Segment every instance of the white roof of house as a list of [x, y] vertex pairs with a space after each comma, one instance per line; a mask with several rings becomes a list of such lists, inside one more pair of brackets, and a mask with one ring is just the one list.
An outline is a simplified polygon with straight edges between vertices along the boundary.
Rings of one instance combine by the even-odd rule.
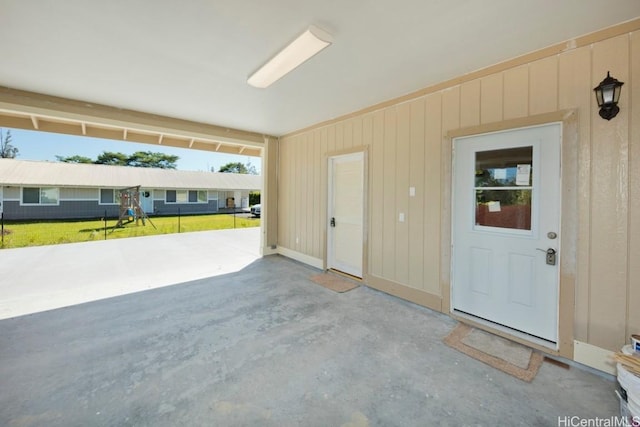
[[38, 186], [124, 188], [139, 185], [146, 188], [179, 189], [255, 190], [262, 189], [262, 177], [257, 175], [206, 172], [198, 171], [183, 171], [168, 169], [85, 164], [76, 164], [59, 162], [27, 161], [12, 159], [0, 159], [0, 186]]

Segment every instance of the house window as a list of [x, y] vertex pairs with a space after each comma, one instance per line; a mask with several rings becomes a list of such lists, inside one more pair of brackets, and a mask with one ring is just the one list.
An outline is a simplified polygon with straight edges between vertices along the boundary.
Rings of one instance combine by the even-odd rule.
[[165, 199], [166, 203], [181, 203], [185, 204], [190, 203], [207, 203], [207, 190], [166, 190], [166, 194]]
[[100, 204], [120, 204], [120, 191], [113, 189], [100, 189]]
[[29, 205], [59, 205], [59, 189], [52, 187], [22, 187], [22, 204]]
[[189, 203], [206, 203], [207, 201], [207, 193], [206, 191], [198, 190], [191, 190], [188, 195], [189, 201]]

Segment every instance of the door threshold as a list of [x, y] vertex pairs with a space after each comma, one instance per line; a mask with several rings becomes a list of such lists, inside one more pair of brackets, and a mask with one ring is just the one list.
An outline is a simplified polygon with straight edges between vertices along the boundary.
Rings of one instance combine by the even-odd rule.
[[333, 268], [328, 268], [327, 272], [333, 273], [346, 278], [360, 282], [364, 282], [362, 277], [355, 276]]
[[529, 346], [532, 346], [542, 351], [548, 352], [552, 354], [559, 354], [559, 347], [557, 342], [550, 341], [506, 326], [471, 314], [453, 309], [450, 314], [458, 320], [471, 325], [495, 334]]

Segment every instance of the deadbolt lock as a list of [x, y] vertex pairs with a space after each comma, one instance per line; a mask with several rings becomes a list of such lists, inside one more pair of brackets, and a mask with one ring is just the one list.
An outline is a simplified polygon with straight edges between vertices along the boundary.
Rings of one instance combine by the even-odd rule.
[[556, 265], [556, 262], [557, 254], [556, 250], [552, 248], [548, 248], [547, 250], [536, 248], [536, 249], [546, 253], [546, 257], [545, 255], [546, 263], [546, 264], [551, 265]]
[[556, 252], [554, 249], [550, 248], [549, 248], [546, 253], [546, 263], [549, 265], [556, 265]]

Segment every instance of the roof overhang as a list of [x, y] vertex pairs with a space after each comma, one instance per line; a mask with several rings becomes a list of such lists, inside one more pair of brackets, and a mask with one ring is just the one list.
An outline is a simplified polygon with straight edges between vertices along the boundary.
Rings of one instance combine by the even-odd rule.
[[0, 86], [0, 127], [21, 129], [134, 142], [256, 157], [261, 156], [265, 141], [270, 136], [261, 134], [128, 110], [18, 90]]

